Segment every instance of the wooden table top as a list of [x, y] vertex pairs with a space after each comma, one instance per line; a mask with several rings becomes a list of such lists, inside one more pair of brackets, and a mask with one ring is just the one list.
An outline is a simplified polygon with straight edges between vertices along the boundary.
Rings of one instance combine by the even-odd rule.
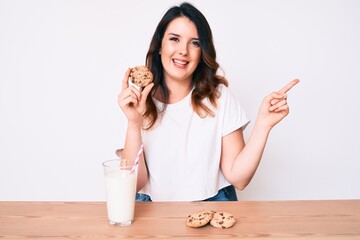
[[[135, 221], [132, 225], [125, 227], [117, 227], [109, 225], [107, 221], [106, 206], [104, 202], [0, 202], [0, 239], [107, 239], [111, 238], [122, 239], [155, 239], [159, 238], [180, 239], [225, 239], [230, 238], [253, 239], [360, 239], [360, 200], [323, 200], [319, 201], [265, 201], [243, 202], [166, 202], [136, 203]], [[208, 225], [201, 228], [191, 228], [184, 225], [187, 215], [203, 209], [210, 209], [216, 211], [225, 211], [233, 214], [238, 222], [230, 229], [218, 229]]]

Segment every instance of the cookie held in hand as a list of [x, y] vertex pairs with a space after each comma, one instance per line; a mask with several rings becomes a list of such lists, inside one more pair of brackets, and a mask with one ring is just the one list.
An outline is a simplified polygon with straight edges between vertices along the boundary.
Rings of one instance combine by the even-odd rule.
[[229, 213], [225, 212], [215, 212], [213, 215], [213, 217], [210, 222], [210, 223], [213, 227], [220, 228], [228, 228], [232, 227], [235, 223], [236, 221], [233, 215]]
[[145, 66], [137, 66], [130, 69], [129, 80], [129, 84], [131, 85], [135, 85], [140, 92], [144, 86], [145, 87], [151, 83], [153, 79], [153, 75], [151, 71]]
[[209, 210], [202, 210], [202, 211], [195, 213], [189, 215], [186, 220], [186, 224], [187, 226], [196, 228], [204, 226], [208, 224], [211, 220], [214, 213], [213, 211]]

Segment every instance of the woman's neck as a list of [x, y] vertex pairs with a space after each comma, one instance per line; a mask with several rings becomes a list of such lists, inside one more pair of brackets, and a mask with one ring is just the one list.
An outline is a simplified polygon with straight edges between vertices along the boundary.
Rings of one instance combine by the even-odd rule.
[[[169, 98], [167, 104], [171, 104], [176, 103], [182, 100], [183, 99], [190, 93], [192, 89], [191, 85], [191, 81], [186, 81], [178, 82], [172, 81], [170, 82], [166, 82], [166, 85], [168, 89], [169, 93]], [[158, 96], [161, 94], [159, 91], [156, 97], [159, 101], [164, 102], [165, 102], [165, 99], [162, 97], [164, 96]]]

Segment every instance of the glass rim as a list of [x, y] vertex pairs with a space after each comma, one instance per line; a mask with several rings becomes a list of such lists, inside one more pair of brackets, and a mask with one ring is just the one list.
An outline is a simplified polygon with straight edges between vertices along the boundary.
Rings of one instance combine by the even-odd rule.
[[116, 159], [110, 159], [103, 162], [102, 165], [104, 167], [111, 167], [115, 166], [114, 162], [125, 162], [127, 163], [128, 162], [132, 164], [127, 164], [123, 167], [132, 167], [135, 161], [136, 160], [131, 160], [118, 158]]

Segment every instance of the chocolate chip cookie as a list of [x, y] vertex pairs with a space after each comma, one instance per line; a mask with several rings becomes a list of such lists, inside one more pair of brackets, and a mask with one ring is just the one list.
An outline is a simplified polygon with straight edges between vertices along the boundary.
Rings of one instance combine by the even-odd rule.
[[189, 215], [186, 220], [186, 225], [190, 227], [194, 227], [195, 228], [204, 226], [208, 224], [211, 220], [213, 216], [214, 212], [210, 210], [202, 210], [202, 211], [195, 213]]
[[233, 215], [229, 213], [225, 212], [215, 212], [210, 222], [210, 223], [213, 227], [220, 228], [228, 228], [232, 227], [235, 223], [236, 221]]
[[130, 69], [130, 73], [129, 78], [130, 82], [141, 88], [142, 88], [148, 85], [152, 82], [153, 78], [153, 75], [151, 71], [145, 66], [137, 66]]

